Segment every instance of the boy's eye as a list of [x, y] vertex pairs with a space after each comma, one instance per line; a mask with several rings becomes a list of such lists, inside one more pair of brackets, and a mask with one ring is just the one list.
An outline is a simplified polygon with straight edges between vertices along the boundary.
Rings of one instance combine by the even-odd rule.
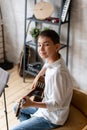
[[45, 46], [49, 46], [49, 43], [45, 43]]
[[38, 47], [42, 46], [40, 45], [42, 44], [38, 44]]
[[49, 43], [47, 42], [42, 44], [38, 43], [38, 47], [45, 46], [49, 46]]

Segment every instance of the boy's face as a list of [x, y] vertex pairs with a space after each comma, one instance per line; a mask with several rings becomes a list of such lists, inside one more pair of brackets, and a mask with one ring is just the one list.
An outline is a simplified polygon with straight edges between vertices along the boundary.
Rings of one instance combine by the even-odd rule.
[[40, 36], [38, 39], [38, 52], [42, 59], [47, 59], [49, 61], [54, 60], [52, 59], [56, 56], [54, 55], [57, 55], [60, 45], [58, 44], [54, 44], [52, 40], [48, 37], [43, 36], [45, 37]]

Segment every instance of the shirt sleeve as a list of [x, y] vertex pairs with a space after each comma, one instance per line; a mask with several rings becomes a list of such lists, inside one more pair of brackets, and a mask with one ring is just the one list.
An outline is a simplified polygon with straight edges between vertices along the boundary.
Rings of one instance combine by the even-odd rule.
[[61, 72], [63, 73], [58, 73], [58, 74], [54, 76], [51, 82], [53, 82], [52, 87], [51, 85], [52, 89], [52, 92], [50, 93], [52, 93], [50, 98], [48, 99], [50, 100], [45, 101], [46, 105], [47, 105], [47, 109], [50, 111], [55, 111], [59, 109], [63, 109], [68, 106], [68, 108], [71, 100], [72, 94], [72, 86], [71, 88], [72, 84], [71, 79], [70, 80], [70, 75], [65, 72]]
[[48, 68], [49, 66], [50, 65], [46, 62], [43, 66], [43, 68]]

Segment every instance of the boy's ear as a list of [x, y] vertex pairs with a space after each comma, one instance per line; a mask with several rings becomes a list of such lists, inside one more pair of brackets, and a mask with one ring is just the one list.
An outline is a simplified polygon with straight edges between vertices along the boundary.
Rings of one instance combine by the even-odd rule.
[[60, 43], [56, 44], [56, 50], [57, 52], [60, 48], [60, 44], [58, 44]]

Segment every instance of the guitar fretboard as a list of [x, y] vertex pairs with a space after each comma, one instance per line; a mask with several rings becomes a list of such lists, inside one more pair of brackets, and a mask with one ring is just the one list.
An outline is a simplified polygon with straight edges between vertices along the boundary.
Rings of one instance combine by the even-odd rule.
[[61, 18], [62, 22], [64, 22], [66, 17], [67, 13], [70, 3], [71, 0], [65, 0], [65, 1], [62, 13]]
[[44, 89], [45, 85], [44, 83], [39, 81], [38, 84], [38, 88]]

